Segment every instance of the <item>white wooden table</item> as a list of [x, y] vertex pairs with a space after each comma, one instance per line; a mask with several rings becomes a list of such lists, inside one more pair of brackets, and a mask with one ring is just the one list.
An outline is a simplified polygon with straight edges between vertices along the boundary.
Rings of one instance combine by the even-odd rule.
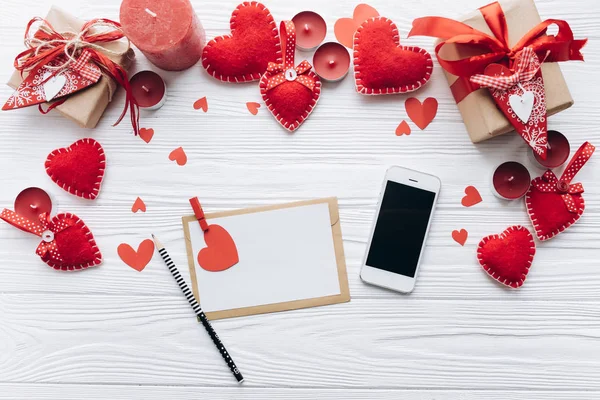
[[[55, 113], [44, 116], [32, 109], [0, 113], [0, 206], [10, 208], [17, 193], [27, 186], [40, 186], [52, 193], [56, 210], [77, 213], [90, 226], [105, 257], [104, 265], [79, 273], [58, 273], [44, 265], [34, 253], [38, 239], [0, 223], [0, 399], [168, 399], [453, 399], [599, 399], [600, 393], [600, 162], [593, 159], [577, 178], [585, 184], [587, 209], [582, 220], [565, 234], [540, 246], [526, 285], [518, 291], [505, 290], [486, 276], [476, 262], [475, 251], [479, 238], [518, 223], [529, 225], [523, 202], [502, 203], [490, 194], [487, 181], [494, 165], [512, 158], [526, 163], [526, 148], [518, 136], [509, 135], [474, 146], [469, 140], [438, 64], [432, 80], [417, 97], [435, 96], [441, 105], [436, 120], [424, 131], [414, 130], [411, 136], [395, 137], [395, 128], [406, 117], [402, 97], [361, 97], [354, 92], [352, 78], [325, 86], [316, 111], [293, 136], [280, 129], [264, 107], [253, 117], [244, 106], [247, 101], [261, 102], [257, 85], [224, 85], [212, 79], [198, 66], [181, 73], [162, 73], [170, 87], [167, 104], [158, 112], [142, 115], [142, 125], [157, 131], [150, 145], [133, 136], [126, 121], [113, 129], [124, 99], [121, 91], [95, 130], [83, 130]], [[237, 385], [160, 259], [156, 256], [143, 272], [138, 273], [119, 260], [115, 248], [124, 241], [135, 246], [152, 232], [160, 236], [183, 271], [187, 269], [180, 217], [191, 212], [187, 198], [198, 195], [209, 212], [338, 195], [352, 300], [347, 304], [214, 322], [215, 327], [247, 379], [242, 387]], [[385, 169], [394, 163], [440, 175], [444, 186], [415, 292], [407, 296], [368, 286], [359, 281], [359, 269]], [[599, 145], [600, 7], [596, 1], [538, 0], [538, 7], [543, 18], [565, 18], [579, 37], [589, 36], [585, 63], [565, 63], [562, 67], [576, 103], [572, 108], [550, 119], [550, 127], [567, 133], [576, 147], [586, 139]], [[89, 203], [60, 190], [45, 174], [42, 163], [49, 152], [88, 135], [100, 141], [107, 152], [108, 168], [100, 197]], [[9, 79], [14, 55], [21, 51], [24, 27], [31, 17], [45, 14], [50, 4], [29, 1], [3, 0], [0, 15], [0, 82]], [[373, 0], [371, 4], [397, 23], [404, 39], [414, 18], [427, 15], [457, 16], [486, 3], [482, 0], [453, 1]], [[320, 12], [329, 24], [328, 39], [334, 40], [333, 23], [339, 17], [350, 16], [357, 1], [265, 2], [279, 22], [306, 8]], [[209, 37], [227, 33], [230, 13], [237, 4], [234, 0], [193, 1]], [[120, 1], [54, 0], [55, 4], [85, 18], [102, 17], [117, 19]], [[459, 204], [466, 185], [478, 186], [485, 201], [471, 209]], [[169, 151], [183, 145], [190, 160], [183, 168], [167, 160]], [[451, 240], [451, 231], [465, 227], [471, 235], [463, 248]], [[148, 212], [133, 214], [130, 208], [138, 195], [147, 203]], [[209, 113], [194, 110], [191, 103], [207, 95]], [[432, 40], [417, 37], [407, 42], [433, 49]], [[7, 99], [12, 90], [0, 85], [0, 99]], [[150, 67], [140, 55], [135, 70]]]

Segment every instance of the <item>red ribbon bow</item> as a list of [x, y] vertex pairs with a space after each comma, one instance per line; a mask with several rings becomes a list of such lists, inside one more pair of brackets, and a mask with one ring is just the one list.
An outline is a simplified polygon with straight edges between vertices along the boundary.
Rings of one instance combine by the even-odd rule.
[[478, 74], [471, 77], [470, 81], [483, 87], [501, 90], [507, 90], [520, 83], [527, 82], [534, 78], [541, 66], [539, 59], [531, 47], [527, 47], [517, 54], [515, 63], [516, 65], [515, 71], [512, 75], [506, 76], [497, 76], [495, 77], [483, 74]]
[[567, 166], [559, 180], [551, 170], [547, 170], [542, 177], [542, 180], [534, 183], [534, 186], [540, 191], [546, 193], [560, 193], [563, 200], [569, 211], [573, 213], [577, 213], [577, 208], [573, 200], [572, 195], [576, 194], [580, 194], [584, 192], [583, 184], [579, 183], [571, 184], [572, 180], [590, 158], [596, 149], [590, 142], [585, 142], [577, 151]]
[[[95, 74], [91, 68], [86, 68], [89, 61], [93, 61], [104, 72], [124, 88], [126, 93], [125, 106], [120, 116], [113, 126], [118, 125], [129, 109], [132, 127], [136, 136], [139, 132], [139, 107], [132, 93], [126, 70], [103, 53], [108, 53], [112, 51], [102, 48], [100, 44], [115, 41], [125, 37], [118, 22], [106, 19], [94, 19], [86, 22], [78, 33], [58, 33], [49, 22], [42, 18], [34, 17], [27, 25], [24, 38], [28, 49], [18, 54], [14, 61], [14, 67], [22, 73], [37, 67], [44, 66], [54, 60], [65, 60], [56, 70], [49, 78], [59, 73], [62, 66], [66, 68], [72, 63], [71, 67], [78, 70], [85, 78], [87, 74]], [[53, 103], [45, 113], [63, 103], [65, 98]], [[92, 33], [106, 27], [110, 29]]]
[[[451, 19], [440, 17], [430, 17], [418, 18], [413, 21], [413, 26], [408, 36], [415, 36], [419, 35], [439, 38], [444, 40], [436, 46], [435, 50], [438, 61], [445, 70], [454, 75], [461, 77], [452, 86], [452, 92], [457, 104], [470, 93], [478, 88], [470, 82], [469, 78], [476, 74], [483, 74], [486, 66], [492, 63], [501, 63], [511, 68], [516, 55], [526, 47], [531, 47], [540, 59], [546, 57], [545, 61], [552, 62], [574, 60], [584, 60], [580, 50], [586, 43], [588, 39], [574, 40], [572, 31], [568, 23], [563, 20], [549, 19], [538, 24], [529, 31], [513, 46], [509, 47], [508, 28], [505, 15], [499, 3], [495, 2], [479, 9], [492, 33], [493, 37], [466, 24]], [[468, 57], [457, 60], [448, 60], [441, 57], [439, 52], [446, 43], [466, 46], [483, 52], [483, 54]], [[552, 25], [556, 25], [559, 32], [555, 35], [547, 35], [547, 28]]]
[[51, 253], [55, 260], [63, 261], [61, 256], [60, 256], [54, 236], [60, 232], [70, 227], [66, 222], [60, 221], [56, 223], [52, 222], [48, 213], [43, 213], [39, 215], [39, 222], [33, 221], [23, 217], [11, 210], [5, 209], [0, 214], [0, 218], [10, 224], [22, 230], [39, 236], [43, 239], [38, 246], [35, 253], [45, 260]]
[[282, 51], [284, 55], [283, 62], [280, 64], [269, 62], [267, 70], [269, 74], [266, 91], [270, 90], [287, 81], [295, 81], [302, 84], [313, 92], [316, 84], [313, 78], [305, 74], [311, 70], [312, 66], [307, 60], [302, 61], [298, 66], [294, 66], [296, 42], [296, 33], [293, 21], [282, 21], [280, 27]]

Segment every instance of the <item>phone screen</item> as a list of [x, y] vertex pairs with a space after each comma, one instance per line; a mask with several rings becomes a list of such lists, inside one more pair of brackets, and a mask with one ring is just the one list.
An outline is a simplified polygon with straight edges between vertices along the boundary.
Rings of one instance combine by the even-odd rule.
[[433, 192], [390, 181], [386, 185], [385, 190], [366, 262], [368, 266], [411, 277], [415, 276], [419, 258], [424, 241], [436, 194]]

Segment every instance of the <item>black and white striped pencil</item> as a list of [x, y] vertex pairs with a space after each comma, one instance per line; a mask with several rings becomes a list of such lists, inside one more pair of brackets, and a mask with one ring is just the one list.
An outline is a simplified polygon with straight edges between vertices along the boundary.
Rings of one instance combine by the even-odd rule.
[[182, 276], [168, 254], [164, 247], [156, 237], [152, 235], [154, 241], [157, 249], [186, 298], [209, 335], [225, 361], [228, 365], [235, 378], [237, 379], [238, 383], [242, 383], [244, 379], [234, 362], [225, 348], [223, 344], [196, 300]]

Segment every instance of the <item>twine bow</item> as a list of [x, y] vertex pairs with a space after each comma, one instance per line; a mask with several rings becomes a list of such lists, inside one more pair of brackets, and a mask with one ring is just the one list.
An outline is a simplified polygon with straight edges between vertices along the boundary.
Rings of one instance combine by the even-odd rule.
[[[125, 106], [120, 116], [113, 126], [118, 125], [129, 109], [132, 126], [136, 135], [139, 133], [139, 107], [132, 93], [127, 74], [123, 67], [111, 60], [108, 56], [121, 54], [104, 47], [100, 44], [118, 40], [125, 37], [118, 22], [106, 19], [94, 19], [85, 23], [79, 32], [57, 32], [47, 20], [36, 16], [27, 25], [24, 37], [24, 43], [27, 49], [19, 54], [14, 61], [14, 66], [21, 74], [34, 68], [43, 66], [53, 72], [46, 80], [51, 78], [67, 68], [73, 68], [87, 78], [89, 76], [94, 77], [97, 72], [87, 64], [92, 61], [106, 74], [124, 88], [126, 93]], [[46, 112], [63, 103], [65, 98], [52, 104]], [[57, 65], [52, 65], [52, 61]]]
[[294, 66], [296, 42], [296, 33], [293, 21], [282, 21], [280, 27], [280, 31], [282, 51], [284, 56], [281, 64], [269, 62], [267, 70], [269, 74], [266, 91], [270, 90], [287, 81], [295, 81], [302, 84], [313, 92], [316, 84], [313, 78], [307, 75], [313, 66], [306, 60], [302, 61], [298, 66]]
[[590, 142], [585, 142], [577, 151], [567, 166], [560, 179], [550, 170], [546, 171], [540, 180], [534, 180], [534, 186], [540, 191], [546, 193], [559, 193], [561, 196], [569, 212], [576, 213], [578, 210], [573, 199], [572, 195], [584, 193], [583, 185], [580, 183], [571, 184], [572, 180], [590, 158], [596, 149]]
[[527, 47], [517, 54], [515, 63], [516, 67], [513, 74], [508, 76], [497, 76], [495, 77], [483, 74], [478, 74], [471, 77], [470, 81], [483, 87], [501, 90], [507, 90], [518, 84], [526, 82], [533, 79], [541, 67], [541, 62], [531, 47]]

